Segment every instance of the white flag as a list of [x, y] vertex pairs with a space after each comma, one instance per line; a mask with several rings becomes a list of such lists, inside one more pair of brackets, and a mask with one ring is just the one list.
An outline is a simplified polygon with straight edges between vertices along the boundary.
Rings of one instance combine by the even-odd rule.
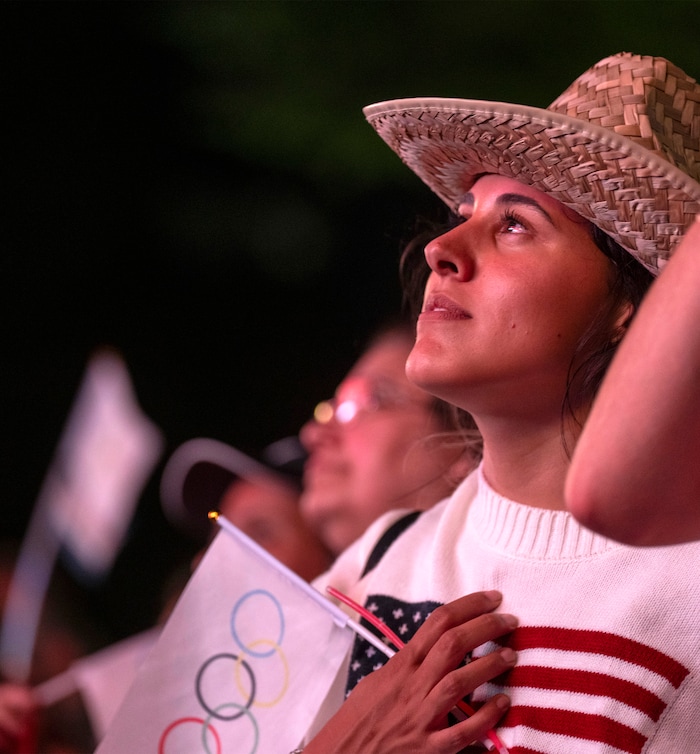
[[142, 489], [161, 453], [162, 439], [159, 431], [138, 406], [127, 369], [120, 357], [114, 351], [103, 351], [96, 354], [90, 361], [42, 491], [51, 524], [59, 540], [83, 571], [92, 576], [100, 576], [109, 571], [122, 543]]
[[0, 665], [6, 677], [25, 682], [29, 677], [38, 625], [55, 562], [61, 548], [69, 555], [77, 575], [94, 579], [106, 575], [122, 544], [143, 486], [158, 460], [162, 445], [161, 433], [138, 407], [126, 367], [117, 352], [105, 350], [97, 353], [90, 361], [32, 514], [13, 573], [7, 596], [0, 634]]
[[84, 702], [96, 739], [101, 740], [105, 734], [134, 679], [139, 668], [156, 642], [160, 629], [154, 628], [135, 635], [75, 662], [71, 669], [78, 690]]
[[353, 641], [352, 623], [338, 608], [241, 534], [224, 520], [225, 529], [217, 535], [180, 598], [154, 649], [150, 652], [96, 754], [122, 754], [132, 752], [162, 754], [219, 754], [230, 753], [284, 754], [297, 746], [309, 727]]

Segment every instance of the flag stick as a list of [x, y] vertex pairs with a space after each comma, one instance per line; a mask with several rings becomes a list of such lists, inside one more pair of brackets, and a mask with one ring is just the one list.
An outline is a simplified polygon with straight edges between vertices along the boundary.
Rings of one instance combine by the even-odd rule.
[[30, 674], [35, 644], [45, 598], [60, 549], [60, 543], [48, 524], [48, 512], [45, 502], [46, 490], [46, 484], [36, 503], [14, 568], [8, 590], [0, 634], [0, 668], [6, 677], [17, 682], [28, 682]]
[[236, 527], [218, 512], [213, 511], [208, 514], [210, 519], [216, 520], [220, 527], [246, 547], [253, 551], [266, 562], [273, 567], [331, 615], [337, 626], [344, 628], [348, 628], [364, 638], [376, 648], [388, 657], [394, 656], [395, 652], [377, 637], [350, 617], [321, 593]]
[[33, 687], [32, 694], [39, 705], [47, 707], [53, 704], [78, 690], [78, 686], [74, 675], [71, 668]]

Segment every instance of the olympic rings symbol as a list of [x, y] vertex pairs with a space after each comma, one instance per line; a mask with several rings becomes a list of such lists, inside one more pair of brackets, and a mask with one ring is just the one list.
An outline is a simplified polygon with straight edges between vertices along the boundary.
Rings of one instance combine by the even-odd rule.
[[[161, 735], [158, 746], [158, 754], [167, 754], [165, 741], [188, 734], [179, 731], [185, 724], [194, 723], [201, 726], [201, 743], [203, 754], [223, 754], [220, 734], [213, 724], [236, 722], [247, 719], [252, 727], [252, 741], [250, 754], [255, 754], [259, 745], [260, 732], [258, 722], [251, 708], [272, 708], [282, 700], [289, 687], [289, 668], [282, 646], [285, 634], [285, 618], [280, 602], [272, 593], [263, 589], [256, 589], [243, 594], [235, 604], [230, 615], [230, 632], [239, 652], [221, 652], [210, 656], [200, 665], [194, 680], [195, 698], [207, 717], [189, 716], [176, 719], [167, 726]], [[255, 637], [258, 627], [278, 624], [277, 640]], [[256, 674], [254, 666], [275, 657], [280, 669]], [[226, 701], [212, 704], [211, 699], [227, 691], [240, 696], [240, 701]], [[251, 740], [250, 732], [242, 730], [241, 735], [245, 741]]]

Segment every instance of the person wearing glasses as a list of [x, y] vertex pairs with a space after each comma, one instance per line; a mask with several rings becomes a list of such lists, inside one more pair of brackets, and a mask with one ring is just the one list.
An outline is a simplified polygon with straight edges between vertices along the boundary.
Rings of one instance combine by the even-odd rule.
[[[425, 512], [397, 537], [372, 570], [365, 573], [367, 551], [395, 514], [388, 514], [339, 557], [323, 581], [388, 625], [406, 645], [386, 662], [358, 639], [345, 672], [345, 687], [335, 689], [304, 747], [304, 754], [463, 754], [491, 730], [509, 754], [666, 754], [697, 749], [697, 702], [700, 697], [700, 633], [698, 629], [700, 542], [656, 547], [631, 547], [584, 528], [567, 509], [566, 481], [579, 437], [601, 445], [614, 472], [618, 454], [623, 461], [620, 485], [644, 483], [648, 468], [626, 466], [626, 445], [656, 447], [657, 403], [676, 412], [667, 386], [688, 381], [691, 407], [697, 388], [696, 360], [681, 351], [654, 372], [632, 372], [618, 387], [616, 404], [638, 412], [635, 436], [609, 438], [606, 422], [587, 425], [603, 378], [655, 278], [675, 286], [688, 307], [689, 322], [667, 296], [655, 297], [655, 328], [646, 327], [648, 356], [657, 360], [656, 339], [682, 339], [683, 330], [697, 331], [694, 283], [679, 276], [674, 257], [696, 271], [700, 240], [694, 220], [700, 211], [700, 85], [666, 58], [619, 52], [585, 70], [547, 109], [507, 103], [428, 97], [381, 102], [365, 109], [365, 116], [381, 137], [454, 214], [452, 226], [424, 247], [429, 272], [406, 374], [414, 384], [470, 413], [482, 436], [481, 462], [448, 499]], [[692, 463], [698, 437], [690, 419], [688, 436], [675, 438], [673, 447], [690, 443], [679, 467]], [[466, 696], [475, 714], [452, 714]], [[656, 486], [656, 507], [664, 515], [664, 485]], [[677, 490], [670, 468], [665, 482], [675, 498]], [[692, 487], [685, 505], [696, 505]]]
[[449, 495], [470, 469], [470, 455], [465, 452], [464, 438], [455, 432], [455, 424], [448, 406], [408, 381], [405, 375], [405, 363], [414, 341], [413, 327], [407, 323], [391, 323], [378, 331], [337, 389], [334, 397], [317, 405], [312, 419], [301, 428], [300, 437], [309, 455], [305, 465], [300, 505], [303, 514], [332, 552], [338, 554], [353, 542], [383, 513], [396, 508], [425, 510]]

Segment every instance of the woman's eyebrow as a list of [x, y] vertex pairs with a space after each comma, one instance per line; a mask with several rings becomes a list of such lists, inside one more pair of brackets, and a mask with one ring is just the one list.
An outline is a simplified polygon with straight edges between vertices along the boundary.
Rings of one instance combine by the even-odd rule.
[[[543, 208], [539, 202], [531, 197], [513, 192], [500, 195], [496, 200], [495, 205], [501, 207], [516, 204], [524, 205], [533, 208], [539, 212], [548, 222], [554, 226], [553, 220], [549, 213]], [[459, 206], [464, 206], [473, 209], [475, 202], [475, 198], [473, 192], [468, 192], [460, 199]]]
[[466, 205], [473, 207], [474, 203], [475, 203], [474, 196], [472, 192], [468, 192], [462, 196], [459, 202], [459, 206]]
[[531, 197], [514, 193], [505, 193], [507, 194], [500, 195], [496, 201], [496, 204], [500, 206], [518, 204], [524, 205], [532, 208], [538, 211], [548, 222], [554, 226], [554, 223], [550, 215], [541, 205], [541, 204]]

